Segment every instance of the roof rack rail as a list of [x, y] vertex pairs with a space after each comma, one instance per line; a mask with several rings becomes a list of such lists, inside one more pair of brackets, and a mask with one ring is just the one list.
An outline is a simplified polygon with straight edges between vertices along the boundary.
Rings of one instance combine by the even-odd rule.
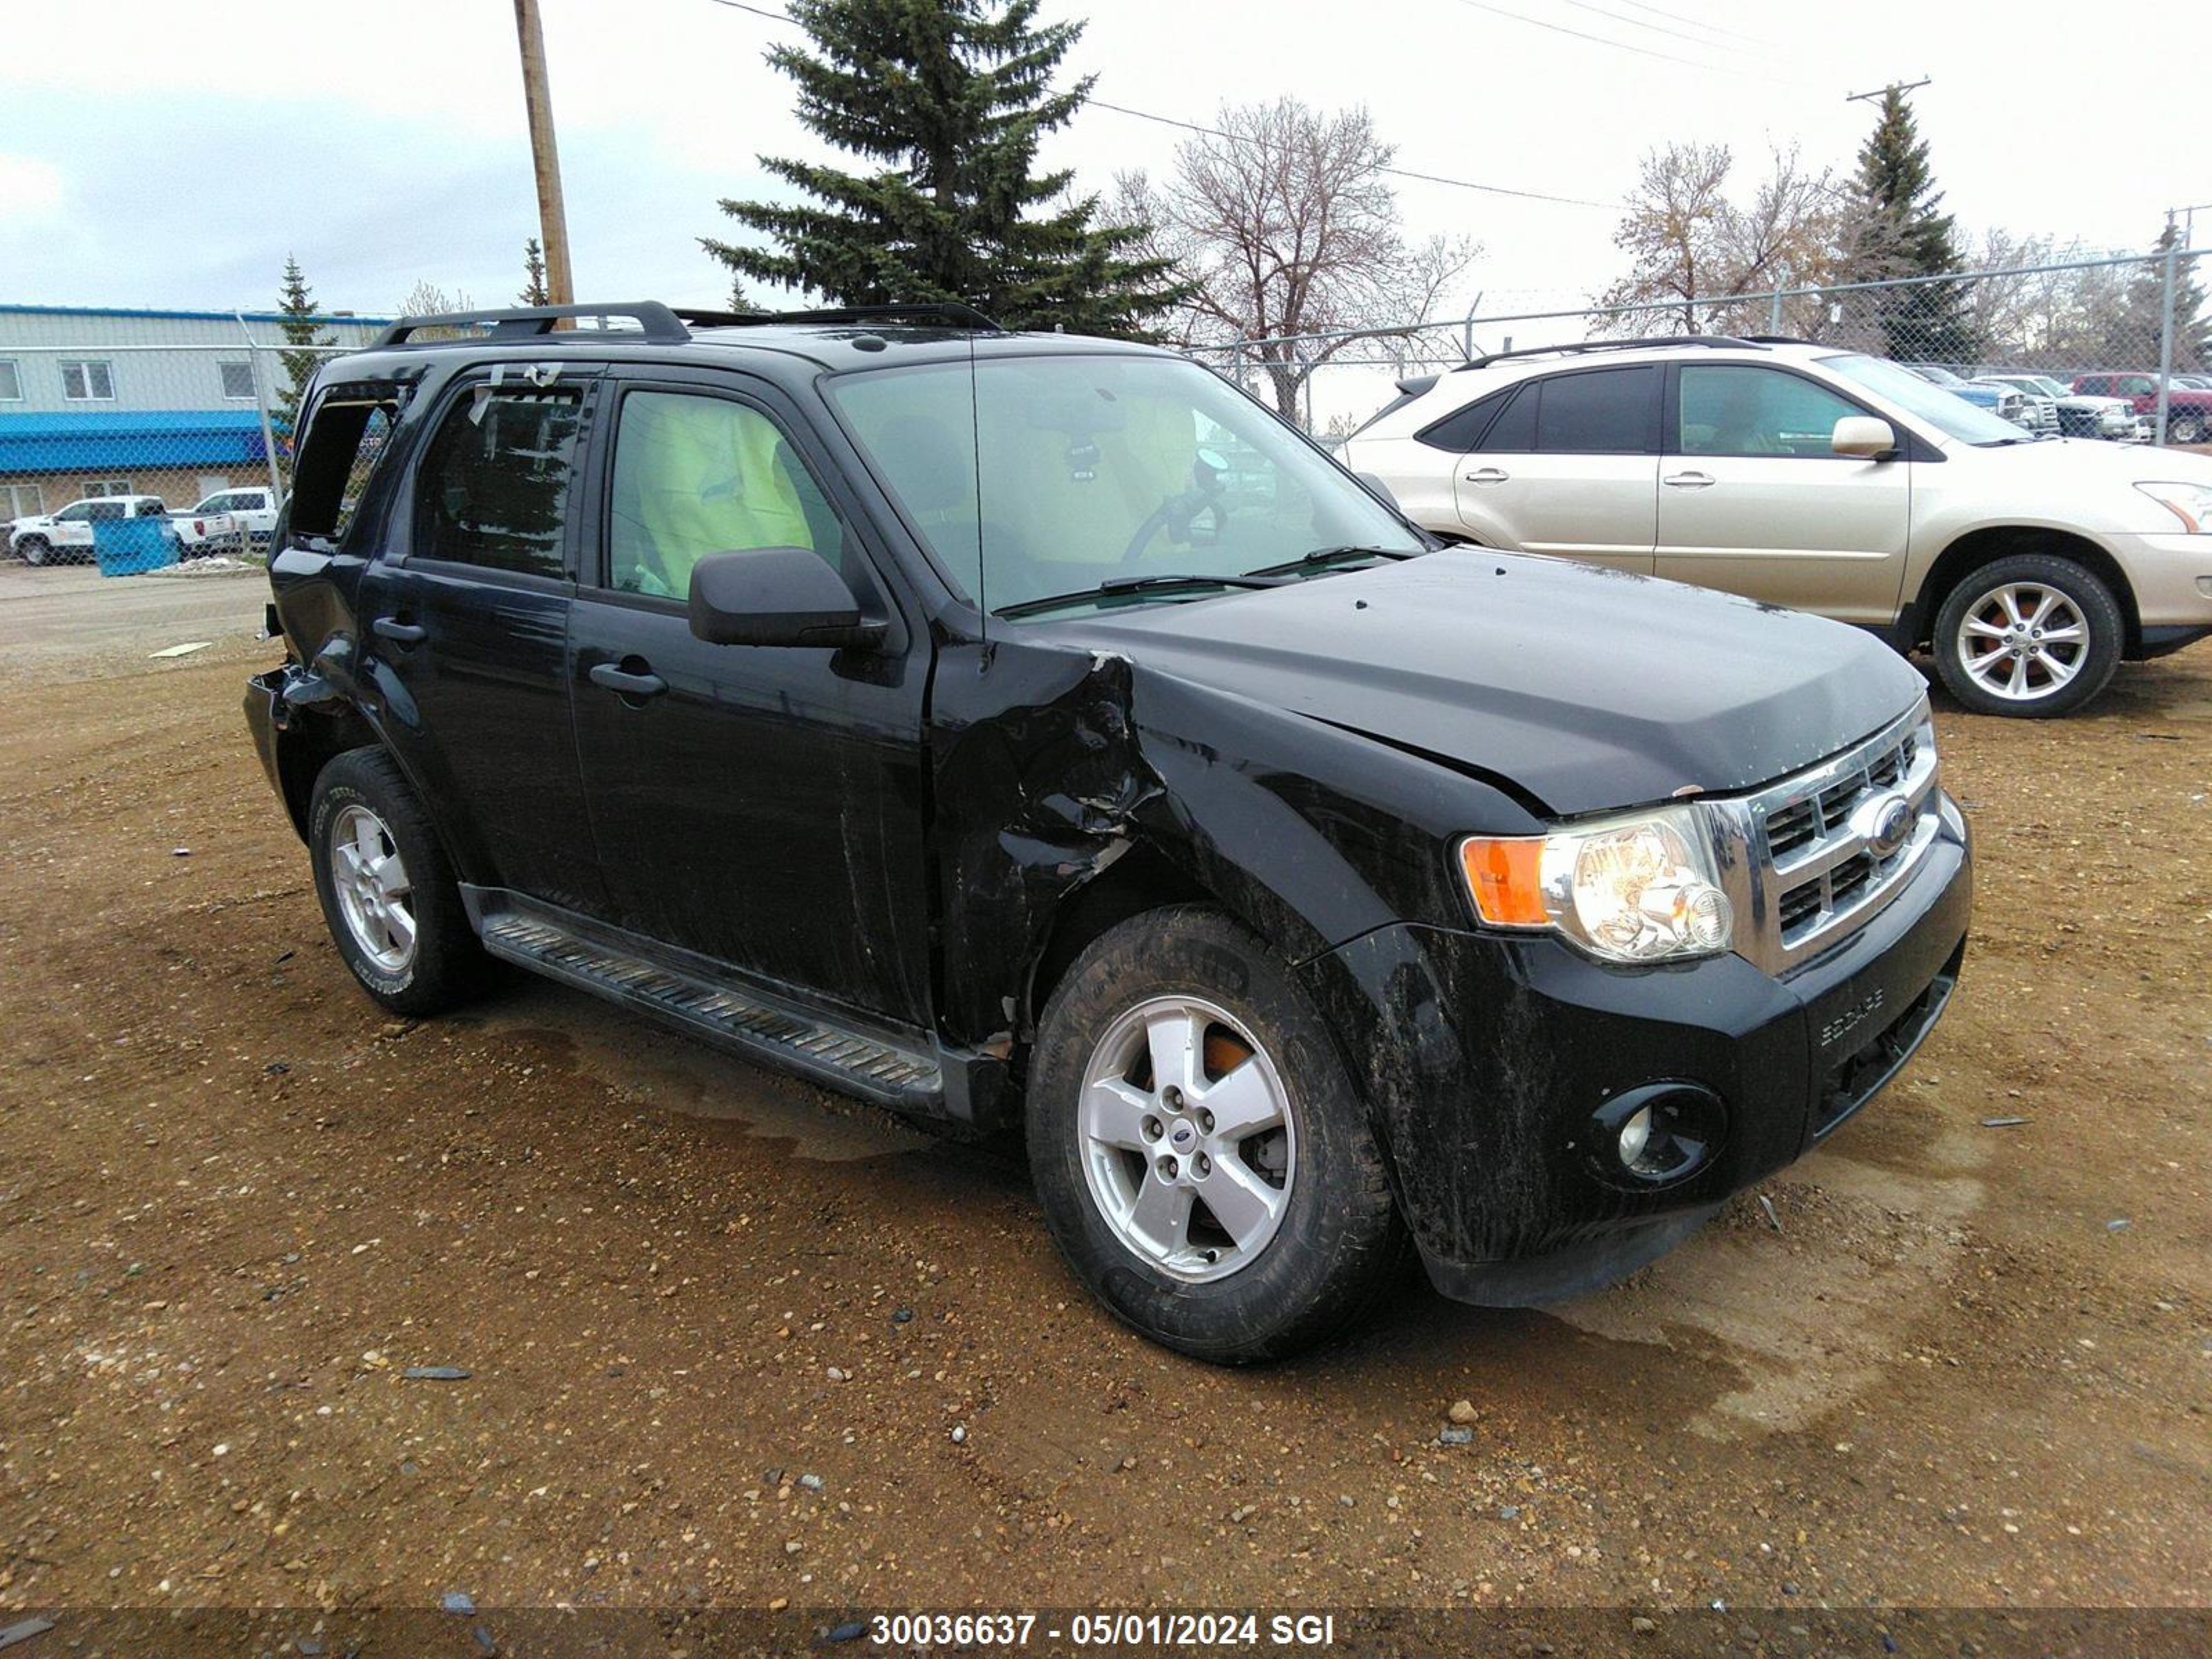
[[660, 301], [647, 301], [550, 306], [465, 312], [404, 318], [386, 328], [373, 344], [372, 349], [404, 344], [420, 331], [435, 328], [489, 330], [481, 338], [495, 341], [542, 337], [552, 332], [556, 323], [562, 319], [626, 318], [636, 321], [645, 339], [656, 343], [678, 343], [690, 339], [690, 332], [678, 314]]
[[1569, 355], [1613, 350], [1628, 350], [1663, 347], [1693, 347], [1723, 349], [1757, 349], [1762, 343], [1751, 338], [1710, 335], [1681, 335], [1664, 337], [1645, 337], [1556, 344], [1486, 354], [1458, 366], [1454, 372], [1480, 368], [1499, 361], [1547, 355]]
[[1820, 342], [1808, 337], [1778, 334], [1752, 334], [1741, 337], [1747, 343], [1761, 345], [1819, 345]]
[[737, 326], [791, 324], [861, 323], [902, 319], [943, 324], [976, 331], [1004, 332], [1000, 324], [976, 307], [958, 301], [919, 301], [771, 313], [741, 313], [678, 307], [672, 314], [682, 321], [704, 326]]

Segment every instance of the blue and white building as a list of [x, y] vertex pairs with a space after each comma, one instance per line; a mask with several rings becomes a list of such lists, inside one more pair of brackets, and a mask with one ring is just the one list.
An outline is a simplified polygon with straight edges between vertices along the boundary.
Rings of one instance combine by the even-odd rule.
[[[276, 407], [288, 377], [277, 354], [284, 346], [280, 314], [273, 312], [157, 311], [0, 304], [0, 522], [59, 507], [89, 495], [153, 494], [179, 509], [219, 490], [270, 481], [261, 411]], [[318, 337], [345, 348], [368, 344], [392, 319], [334, 314], [318, 319]]]

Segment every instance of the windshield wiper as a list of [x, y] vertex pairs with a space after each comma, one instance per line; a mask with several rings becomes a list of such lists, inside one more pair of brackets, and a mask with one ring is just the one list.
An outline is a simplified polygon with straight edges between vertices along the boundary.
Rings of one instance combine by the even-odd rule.
[[1149, 574], [1109, 578], [1087, 588], [1018, 602], [994, 609], [994, 616], [1010, 618], [1098, 599], [1159, 590], [1211, 587], [1257, 589], [1282, 586], [1279, 580], [1262, 580], [1257, 572], [1239, 575], [1188, 574]]
[[1306, 573], [1356, 559], [1385, 559], [1399, 561], [1419, 556], [1416, 552], [1347, 544], [1316, 549], [1291, 560], [1243, 573], [1251, 578], [1293, 575]]

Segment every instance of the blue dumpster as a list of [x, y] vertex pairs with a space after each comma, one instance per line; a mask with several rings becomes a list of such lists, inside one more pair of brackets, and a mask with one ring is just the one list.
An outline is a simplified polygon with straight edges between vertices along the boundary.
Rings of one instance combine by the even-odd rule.
[[143, 573], [178, 562], [178, 540], [172, 526], [161, 518], [144, 517], [97, 521], [93, 525], [95, 557], [103, 576], [116, 576]]

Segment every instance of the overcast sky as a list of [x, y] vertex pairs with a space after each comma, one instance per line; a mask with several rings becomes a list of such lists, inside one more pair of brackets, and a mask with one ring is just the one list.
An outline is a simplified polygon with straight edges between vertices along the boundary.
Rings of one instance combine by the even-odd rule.
[[[1093, 7], [1073, 67], [1097, 74], [1100, 99], [1204, 122], [1217, 106], [1294, 94], [1322, 107], [1366, 104], [1406, 168], [1558, 196], [1617, 201], [1644, 149], [1674, 139], [1727, 142], [1753, 172], [1774, 143], [1846, 169], [1874, 112], [1844, 97], [1893, 79], [1934, 78], [1913, 100], [1942, 185], [1962, 222], [2108, 247], [2146, 246], [2169, 205], [2212, 200], [2212, 160], [2200, 118], [2212, 95], [2204, 0], [2150, 0], [2114, 6], [1873, 0], [1842, 6], [1619, 0], [1117, 0]], [[388, 312], [422, 278], [486, 305], [511, 302], [535, 216], [511, 7], [507, 0], [389, 0], [373, 9], [222, 0], [14, 0], [0, 70], [0, 301], [37, 303], [226, 307], [272, 304], [283, 257], [296, 252], [325, 307]], [[766, 191], [757, 155], [818, 153], [790, 115], [787, 84], [762, 64], [763, 46], [797, 31], [712, 0], [543, 0], [579, 291], [587, 296], [719, 303], [727, 280], [696, 242], [727, 227], [715, 199]], [[1398, 187], [1410, 228], [1474, 234], [1486, 247], [1459, 298], [1492, 311], [1583, 300], [1618, 275], [1613, 212], [1407, 181]], [[1166, 168], [1178, 137], [1173, 129], [1093, 107], [1048, 152], [1098, 190], [1121, 167]], [[1083, 16], [1072, 0], [1046, 0], [1047, 16]]]

